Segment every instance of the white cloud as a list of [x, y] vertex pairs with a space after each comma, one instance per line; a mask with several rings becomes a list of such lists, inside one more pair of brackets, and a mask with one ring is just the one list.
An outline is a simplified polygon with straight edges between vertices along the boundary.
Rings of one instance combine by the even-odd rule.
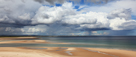
[[100, 13], [92, 12], [91, 11], [85, 14], [81, 14], [81, 13], [76, 15], [68, 16], [64, 18], [63, 22], [68, 24], [79, 25], [80, 25], [81, 28], [91, 28], [89, 29], [94, 28], [108, 28], [109, 24], [108, 26], [109, 23], [107, 17], [107, 13], [99, 12]]
[[66, 16], [75, 14], [76, 10], [73, 9], [72, 4], [73, 3], [65, 3], [60, 7], [50, 7], [44, 6], [40, 7], [36, 14], [32, 20], [32, 24], [42, 24], [40, 23], [45, 24], [50, 24], [60, 20], [62, 20], [62, 18]]
[[110, 2], [104, 5], [100, 6], [88, 6], [88, 8], [86, 8], [83, 10], [81, 10], [87, 12], [87, 11], [100, 12], [107, 12], [108, 13], [112, 11], [112, 10], [119, 9], [123, 9], [121, 8], [127, 9], [131, 9], [132, 10], [132, 14], [136, 15], [136, 7], [133, 5], [136, 5], [136, 0], [115, 0], [117, 1]]

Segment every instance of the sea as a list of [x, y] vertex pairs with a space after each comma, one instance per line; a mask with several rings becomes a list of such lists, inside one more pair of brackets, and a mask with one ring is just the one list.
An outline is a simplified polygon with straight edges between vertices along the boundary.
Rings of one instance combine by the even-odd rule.
[[[24, 44], [18, 44], [20, 43], [12, 44], [0, 44], [0, 47], [82, 47], [97, 48], [102, 48], [117, 49], [121, 49], [132, 50], [136, 51], [136, 36], [56, 36], [54, 37], [38, 37], [39, 39], [37, 40], [45, 40], [49, 42], [62, 43], [71, 43], [69, 44], [50, 44], [40, 43], [42, 44], [37, 43], [29, 44], [30, 43]], [[36, 40], [34, 39], [27, 39], [30, 40]]]

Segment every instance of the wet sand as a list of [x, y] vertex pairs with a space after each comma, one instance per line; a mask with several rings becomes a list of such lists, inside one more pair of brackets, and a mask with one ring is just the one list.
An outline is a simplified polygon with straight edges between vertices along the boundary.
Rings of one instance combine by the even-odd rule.
[[115, 55], [121, 57], [136, 57], [136, 51], [125, 50], [113, 49], [108, 49], [96, 48], [87, 48], [87, 49], [101, 52], [106, 53], [110, 55], [111, 53], [111, 55]]

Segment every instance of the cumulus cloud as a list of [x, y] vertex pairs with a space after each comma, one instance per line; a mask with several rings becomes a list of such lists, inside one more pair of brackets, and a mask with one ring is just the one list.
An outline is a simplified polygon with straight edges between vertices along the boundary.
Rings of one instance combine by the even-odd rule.
[[77, 25], [81, 26], [76, 28], [82, 28], [80, 29], [84, 28], [88, 28], [92, 29], [99, 28], [109, 28], [109, 23], [107, 17], [107, 13], [99, 12], [100, 13], [92, 12], [91, 11], [85, 14], [79, 13], [81, 14], [77, 13], [77, 12], [74, 8], [73, 10], [72, 3], [65, 3], [60, 7], [52, 7], [50, 8], [46, 6], [42, 6], [41, 9], [40, 7], [36, 14], [34, 18], [32, 20], [32, 24], [50, 24], [54, 23], [59, 22], [63, 24], [73, 25]]
[[71, 16], [65, 17], [65, 19], [63, 21], [64, 23], [76, 25], [80, 25], [80, 28], [88, 28], [92, 29], [97, 28], [108, 28], [109, 27], [108, 23], [109, 25], [108, 20], [106, 17], [107, 14], [105, 13], [100, 12], [100, 13], [93, 12], [89, 12], [85, 14], [79, 14]]
[[38, 11], [37, 10], [36, 14], [32, 20], [32, 24], [49, 24], [53, 23], [57, 21], [59, 21], [63, 19], [63, 17], [70, 15], [72, 15], [76, 13], [76, 10], [73, 9], [72, 4], [73, 3], [65, 3], [60, 7], [52, 7], [52, 8], [45, 6], [40, 7]]
[[[129, 20], [129, 21], [132, 21], [132, 19], [131, 19], [131, 10], [130, 9], [117, 9], [117, 10], [112, 11], [111, 13], [104, 13], [104, 12], [92, 12], [92, 11], [85, 13], [84, 15], [83, 13], [77, 13], [78, 12], [73, 9], [73, 7], [72, 7], [72, 3], [64, 3], [61, 7], [51, 7], [50, 9], [49, 7], [45, 6], [43, 6], [37, 11], [37, 13], [34, 18], [32, 19], [32, 24], [52, 24], [53, 23], [59, 22], [60, 24], [67, 24], [67, 25], [71, 25], [73, 27], [73, 25], [75, 25], [75, 27], [74, 28], [76, 28], [76, 29], [86, 29], [87, 28], [87, 29], [103, 29], [103, 28], [107, 28], [108, 29], [108, 28], [113, 30], [130, 30], [130, 28], [128, 29], [125, 26], [123, 26], [123, 24], [126, 24], [126, 23], [129, 24], [129, 23], [126, 22]], [[133, 28], [131, 28], [131, 29], [135, 29], [135, 25], [128, 25], [127, 27], [129, 26], [134, 26]], [[135, 21], [134, 19], [133, 21]], [[122, 28], [121, 26], [123, 26]], [[68, 5], [66, 6], [66, 5]]]

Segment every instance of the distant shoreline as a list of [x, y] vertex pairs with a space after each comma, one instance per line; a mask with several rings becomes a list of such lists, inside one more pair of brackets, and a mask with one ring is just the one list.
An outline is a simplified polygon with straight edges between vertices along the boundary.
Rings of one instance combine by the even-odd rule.
[[0, 37], [0, 40], [15, 40], [28, 39], [40, 39], [36, 37]]

